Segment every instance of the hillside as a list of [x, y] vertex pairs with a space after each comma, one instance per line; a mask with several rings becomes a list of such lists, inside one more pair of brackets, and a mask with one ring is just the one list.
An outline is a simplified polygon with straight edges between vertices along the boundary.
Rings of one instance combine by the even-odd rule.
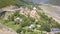
[[[46, 15], [45, 14], [41, 8], [35, 7], [31, 7], [31, 4], [30, 6], [28, 5], [24, 7], [20, 7], [20, 9], [18, 10], [16, 10], [12, 12], [13, 11], [8, 11], [7, 9], [7, 11], [3, 16], [2, 14], [0, 21], [2, 24], [7, 26], [11, 28], [15, 31], [20, 34], [38, 34], [36, 33], [40, 34], [45, 34], [43, 33], [47, 34], [48, 33], [49, 34], [49, 33], [51, 30], [51, 28], [56, 28], [54, 27], [59, 28], [60, 28], [60, 24], [58, 23], [54, 20], [53, 19], [52, 17], [49, 17]], [[12, 6], [13, 8], [14, 8], [14, 6]], [[5, 10], [7, 8], [6, 6]], [[10, 10], [12, 10], [11, 8]], [[14, 9], [13, 9], [13, 10], [14, 10]], [[41, 32], [42, 32], [42, 33], [41, 33]]]
[[49, 4], [40, 6], [40, 9], [41, 7], [44, 11], [46, 13], [52, 17], [59, 23], [60, 23], [60, 6], [48, 5]]
[[6, 27], [4, 24], [3, 26], [0, 22], [0, 34], [17, 34], [15, 31], [10, 28]]
[[[0, 0], [0, 3], [1, 5], [0, 5], [0, 8], [1, 10], [0, 10], [0, 23], [1, 23], [1, 25], [0, 25], [0, 33], [5, 34], [6, 33], [7, 34], [8, 33], [9, 34], [9, 33], [12, 34], [12, 33], [17, 34], [18, 33], [18, 34], [52, 34], [53, 32], [52, 31], [53, 31], [52, 28], [57, 28], [60, 29], [60, 24], [54, 20], [52, 17], [50, 17], [48, 15], [46, 15], [46, 13], [44, 13], [44, 10], [42, 9], [43, 7], [40, 8], [38, 5], [34, 5], [33, 2], [29, 2], [32, 3], [33, 5], [31, 5], [29, 4], [28, 0], [26, 0], [26, 2], [23, 1], [23, 0]], [[48, 10], [49, 12], [50, 10]], [[46, 8], [49, 9], [49, 8]], [[1, 32], [4, 32], [4, 33]], [[4, 24], [2, 25], [2, 24]], [[6, 27], [6, 26], [8, 26]], [[10, 28], [12, 28], [10, 29]], [[11, 32], [11, 31], [13, 31]], [[58, 33], [60, 33], [58, 32]], [[30, 0], [29, 0], [30, 1]], [[42, 5], [41, 6], [42, 6]], [[47, 6], [48, 7], [48, 6]], [[9, 30], [9, 31], [8, 30]], [[51, 32], [52, 32], [52, 33]]]
[[36, 4], [49, 4], [56, 5], [60, 6], [60, 0], [22, 0], [28, 3], [30, 3], [33, 4], [31, 3]]
[[20, 0], [0, 0], [0, 8], [1, 8], [11, 5], [13, 5], [22, 6], [26, 4]]

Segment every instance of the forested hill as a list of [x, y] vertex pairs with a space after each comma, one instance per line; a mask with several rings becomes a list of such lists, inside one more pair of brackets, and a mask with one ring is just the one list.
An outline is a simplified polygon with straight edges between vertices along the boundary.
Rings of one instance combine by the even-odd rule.
[[20, 0], [0, 0], [0, 8], [2, 8], [9, 5], [16, 5], [21, 6], [26, 4], [24, 3]]
[[47, 2], [45, 2], [51, 4], [60, 6], [60, 0], [50, 0]]
[[58, 5], [60, 6], [60, 0], [22, 0], [29, 3], [30, 1], [30, 3], [39, 4], [47, 4]]
[[60, 6], [59, 2], [60, 4], [60, 0], [43, 0], [45, 1], [41, 0], [0, 0], [0, 8], [10, 5], [16, 5], [20, 6], [24, 5], [28, 3], [28, 4], [31, 3], [32, 4], [33, 3], [38, 4], [39, 2], [39, 4], [43, 3], [46, 4], [44, 3], [48, 4], [59, 5]]

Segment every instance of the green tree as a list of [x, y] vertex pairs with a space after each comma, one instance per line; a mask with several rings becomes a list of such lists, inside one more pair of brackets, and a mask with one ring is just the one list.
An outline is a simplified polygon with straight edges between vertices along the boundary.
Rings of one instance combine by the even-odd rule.
[[50, 24], [46, 23], [42, 24], [41, 25], [41, 30], [45, 31], [50, 32]]

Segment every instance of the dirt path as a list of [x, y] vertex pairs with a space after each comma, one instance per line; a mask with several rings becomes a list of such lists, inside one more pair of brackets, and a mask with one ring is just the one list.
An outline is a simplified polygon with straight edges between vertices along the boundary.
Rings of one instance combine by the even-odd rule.
[[9, 28], [5, 26], [0, 23], [0, 34], [17, 34], [15, 31], [10, 28]]

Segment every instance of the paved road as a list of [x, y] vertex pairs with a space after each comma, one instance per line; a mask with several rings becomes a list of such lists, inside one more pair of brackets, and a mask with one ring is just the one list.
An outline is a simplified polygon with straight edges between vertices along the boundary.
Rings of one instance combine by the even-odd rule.
[[42, 6], [38, 6], [42, 9], [44, 9], [42, 10], [54, 19], [59, 23], [60, 23], [60, 6], [56, 6], [50, 5], [40, 5]]

